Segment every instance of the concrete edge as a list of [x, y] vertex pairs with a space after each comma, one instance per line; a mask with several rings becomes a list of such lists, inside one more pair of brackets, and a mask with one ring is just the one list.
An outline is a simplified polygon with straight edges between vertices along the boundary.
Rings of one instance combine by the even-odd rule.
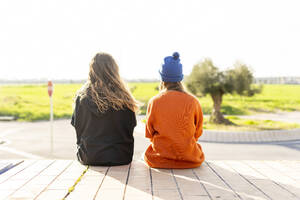
[[240, 132], [219, 131], [205, 130], [204, 131], [202, 135], [199, 139], [200, 142], [206, 142], [227, 143], [265, 143], [276, 142], [289, 141], [300, 140], [300, 129], [293, 129], [291, 130], [282, 130], [262, 131], [244, 132], [238, 131]]

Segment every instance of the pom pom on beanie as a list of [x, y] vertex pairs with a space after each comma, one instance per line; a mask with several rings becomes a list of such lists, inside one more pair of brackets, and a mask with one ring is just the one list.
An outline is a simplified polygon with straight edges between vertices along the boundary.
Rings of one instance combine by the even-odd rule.
[[173, 55], [174, 60], [177, 60], [179, 57], [180, 56], [178, 52], [174, 52]]

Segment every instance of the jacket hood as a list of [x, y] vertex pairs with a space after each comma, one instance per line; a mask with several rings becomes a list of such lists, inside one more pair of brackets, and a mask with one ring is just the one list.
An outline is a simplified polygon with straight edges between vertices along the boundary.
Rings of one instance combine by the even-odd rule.
[[80, 100], [82, 104], [86, 107], [93, 113], [96, 115], [101, 116], [102, 116], [106, 113], [101, 113], [98, 109], [97, 105], [94, 102], [90, 96], [86, 95], [82, 97], [81, 98]]
[[[80, 100], [83, 105], [88, 108], [91, 112], [100, 117], [101, 116], [103, 116], [109, 112], [113, 112], [117, 110], [114, 110], [114, 109], [110, 107], [111, 108], [107, 108], [109, 109], [103, 113], [102, 113], [98, 110], [98, 106], [96, 104], [89, 95], [82, 96]], [[128, 109], [123, 109], [126, 110]]]

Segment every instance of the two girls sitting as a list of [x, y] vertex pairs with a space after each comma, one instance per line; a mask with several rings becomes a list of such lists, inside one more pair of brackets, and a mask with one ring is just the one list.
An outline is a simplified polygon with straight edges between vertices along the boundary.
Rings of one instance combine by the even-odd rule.
[[[91, 62], [88, 81], [78, 93], [76, 99], [75, 107], [71, 123], [75, 128], [77, 137], [78, 159], [83, 165], [100, 165], [109, 166], [129, 164], [132, 160], [134, 149], [134, 144], [133, 131], [136, 124], [135, 112], [139, 109], [137, 103], [121, 79], [119, 73], [118, 67], [112, 56], [104, 53], [97, 53]], [[152, 98], [149, 102], [147, 109], [145, 136], [150, 139], [151, 143], [145, 152], [143, 160], [151, 167], [156, 168], [192, 168], [200, 166], [204, 159], [204, 155], [200, 145], [196, 142], [202, 133], [203, 115], [199, 101], [185, 90], [181, 82], [183, 78], [182, 67], [178, 53], [174, 53], [173, 56], [166, 57], [160, 71], [161, 78], [160, 89], [160, 93]]]

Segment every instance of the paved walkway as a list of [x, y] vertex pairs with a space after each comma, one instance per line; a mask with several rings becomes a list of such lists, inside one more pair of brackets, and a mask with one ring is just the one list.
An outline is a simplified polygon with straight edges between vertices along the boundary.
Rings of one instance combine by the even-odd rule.
[[[286, 130], [264, 131], [242, 132], [215, 131], [205, 130], [203, 135], [201, 136], [200, 141], [211, 142], [235, 143], [261, 143], [270, 142], [289, 141], [300, 140], [300, 129], [296, 129], [292, 130]], [[300, 123], [300, 112], [283, 112], [273, 113], [261, 114], [242, 116], [237, 117], [248, 119], [271, 120], [276, 121], [280, 121], [294, 123]]]
[[[199, 141], [206, 142], [232, 143], [265, 143], [272, 142], [289, 141], [293, 141], [300, 140], [300, 129], [296, 129], [292, 130], [284, 130], [266, 131], [262, 131], [244, 132], [246, 131], [237, 132], [221, 131], [205, 130]], [[300, 123], [300, 112], [280, 112], [282, 113], [259, 114], [255, 115], [243, 116], [238, 116], [242, 118], [253, 119], [262, 119], [267, 120], [282, 121], [294, 123]], [[26, 128], [23, 128], [31, 124], [35, 124], [37, 123], [11, 122], [0, 122], [0, 128], [2, 128], [0, 135], [0, 146], [5, 140], [5, 135], [12, 134]], [[137, 131], [143, 133], [145, 129], [145, 124], [141, 120], [145, 118], [144, 114], [139, 116], [137, 116], [138, 124], [134, 131]], [[39, 122], [38, 123], [42, 124], [46, 127], [49, 126], [47, 121]], [[62, 130], [55, 130], [55, 132], [65, 132]], [[63, 135], [59, 134], [59, 135], [55, 137], [60, 137]], [[34, 128], [31, 132], [35, 132]], [[63, 121], [62, 119], [57, 121]]]
[[204, 134], [200, 137], [199, 141], [206, 142], [210, 142], [231, 143], [265, 143], [272, 142], [289, 141], [293, 141], [300, 140], [300, 129], [295, 129], [291, 130], [278, 130], [266, 131], [244, 132], [236, 132], [222, 131], [218, 131], [204, 130]]
[[[6, 143], [0, 145], [0, 159], [38, 159], [42, 158], [55, 159], [76, 159], [76, 141], [74, 128], [70, 124], [70, 120], [56, 120], [54, 123], [54, 150], [52, 154], [50, 152], [50, 130], [49, 122], [37, 122], [33, 123], [29, 122], [0, 122], [0, 138], [5, 139]], [[246, 144], [242, 143], [222, 143], [200, 142], [205, 152], [206, 158], [210, 160], [246, 160], [272, 160], [277, 159], [293, 160], [300, 156], [300, 140], [296, 141], [275, 142], [261, 143], [250, 143]], [[143, 123], [139, 123], [134, 132], [135, 144], [135, 148], [134, 157], [138, 159], [148, 146], [150, 142], [145, 136]]]
[[91, 167], [87, 170], [86, 166], [80, 165], [77, 161], [65, 160], [25, 160], [24, 162], [0, 176], [0, 199], [64, 199], [68, 200], [73, 199], [79, 200], [106, 199], [153, 200], [213, 200], [217, 199], [228, 200], [244, 199], [253, 200], [293, 200], [300, 199], [300, 161], [254, 161], [250, 160], [246, 161], [207, 161], [201, 167], [193, 169], [178, 170], [166, 169], [153, 169], [146, 166], [141, 161], [135, 160], [129, 165], [110, 167]]

